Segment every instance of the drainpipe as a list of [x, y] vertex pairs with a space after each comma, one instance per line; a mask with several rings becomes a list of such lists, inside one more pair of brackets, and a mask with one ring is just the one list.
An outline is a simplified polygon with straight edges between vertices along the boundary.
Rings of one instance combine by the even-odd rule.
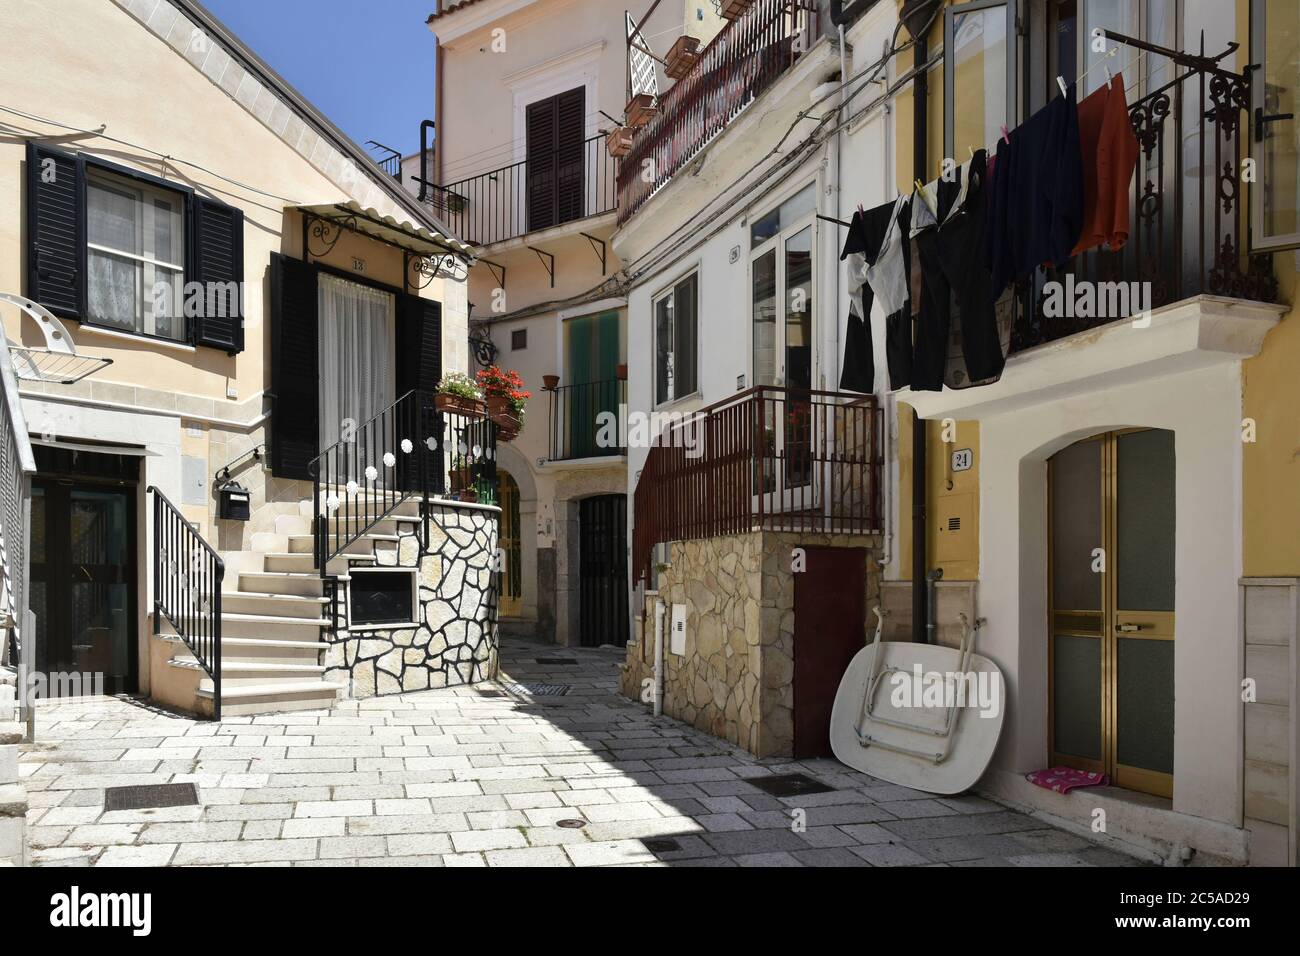
[[[879, 391], [883, 400], [883, 426], [882, 443], [883, 463], [882, 514], [883, 550], [879, 565], [886, 570], [893, 560], [892, 549], [894, 532], [892, 491], [893, 485], [892, 459], [894, 430], [896, 426], [897, 405], [896, 400], [887, 383], [887, 366], [884, 371], [886, 383]], [[886, 98], [883, 104], [884, 118], [882, 142], [882, 161], [880, 165], [883, 181], [882, 197], [889, 197], [894, 191], [892, 179], [894, 165], [893, 148], [890, 125], [892, 113], [890, 101]], [[868, 315], [864, 320], [871, 322]]]
[[655, 605], [655, 688], [653, 706], [653, 715], [657, 717], [662, 715], [663, 709], [664, 675], [665, 665], [664, 628], [665, 604], [661, 598], [656, 598]]
[[942, 568], [938, 568], [926, 575], [927, 606], [926, 643], [937, 644], [937, 582], [942, 579], [944, 573]]
[[426, 119], [420, 123], [420, 180], [418, 200], [424, 203], [429, 197], [429, 189], [428, 184], [431, 179], [440, 185], [442, 184], [440, 172], [431, 171], [427, 158], [429, 149], [429, 131], [435, 131], [434, 140], [435, 160], [437, 165], [441, 166], [441, 158], [437, 149], [436, 128], [435, 121]]
[[[912, 439], [913, 465], [912, 500], [912, 583], [913, 642], [925, 643], [928, 635], [925, 585], [927, 563], [926, 546], [926, 469], [927, 447], [925, 422], [914, 412]], [[917, 73], [913, 81], [913, 131], [914, 177], [927, 181], [928, 154], [927, 119], [928, 71], [922, 68]], [[923, 64], [929, 59], [927, 35], [915, 36], [914, 64]]]

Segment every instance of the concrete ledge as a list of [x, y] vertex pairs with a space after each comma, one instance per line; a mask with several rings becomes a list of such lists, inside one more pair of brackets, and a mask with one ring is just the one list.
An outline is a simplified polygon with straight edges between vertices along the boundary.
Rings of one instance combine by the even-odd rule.
[[[976, 787], [978, 793], [1091, 840], [1164, 865], [1181, 865], [1181, 849], [1187, 847], [1196, 851], [1189, 862], [1193, 865], [1246, 865], [1249, 861], [1248, 830], [1174, 811], [1169, 800], [1116, 787], [1084, 788], [1065, 795], [1034, 785], [1017, 772], [989, 770]], [[1092, 832], [1093, 814], [1098, 808], [1105, 812], [1106, 833]]]
[[14, 784], [0, 785], [0, 817], [25, 817], [28, 809], [28, 805], [25, 790], [15, 782]]

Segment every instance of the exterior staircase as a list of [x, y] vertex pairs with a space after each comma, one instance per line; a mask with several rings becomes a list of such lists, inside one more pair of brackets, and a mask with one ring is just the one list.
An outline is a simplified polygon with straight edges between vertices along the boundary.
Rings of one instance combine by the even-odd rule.
[[[343, 686], [325, 679], [323, 629], [334, 627], [331, 604], [315, 562], [311, 500], [303, 500], [297, 514], [277, 517], [274, 532], [253, 534], [251, 551], [222, 553], [225, 569], [221, 600], [220, 711], [221, 717], [331, 708]], [[329, 573], [346, 583], [351, 567], [376, 565], [386, 552], [396, 553], [401, 535], [419, 531], [419, 498], [409, 498], [367, 533], [352, 541], [328, 565]], [[210, 715], [215, 711], [216, 684], [184, 642], [171, 630], [164, 616], [158, 640], [168, 642], [167, 668], [183, 672], [164, 677], [169, 685], [179, 675], [186, 687], [174, 696], [197, 700], [199, 712]]]

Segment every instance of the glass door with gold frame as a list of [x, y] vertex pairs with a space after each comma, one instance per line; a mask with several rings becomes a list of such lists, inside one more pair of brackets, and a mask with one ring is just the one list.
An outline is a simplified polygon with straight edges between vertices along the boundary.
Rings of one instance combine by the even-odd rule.
[[1173, 785], [1175, 505], [1174, 434], [1163, 429], [1137, 429], [1106, 433], [1072, 444], [1049, 460], [1049, 737], [1052, 763], [1109, 774], [1116, 785], [1170, 797]]
[[508, 472], [498, 467], [498, 503], [501, 509], [501, 517], [499, 533], [499, 547], [501, 555], [501, 575], [499, 591], [499, 615], [506, 617], [520, 616], [522, 609], [522, 582], [520, 500], [518, 484]]

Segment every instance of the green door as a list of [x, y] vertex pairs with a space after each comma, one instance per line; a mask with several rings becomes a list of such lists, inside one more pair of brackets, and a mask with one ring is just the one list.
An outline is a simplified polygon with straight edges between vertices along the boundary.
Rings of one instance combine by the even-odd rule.
[[562, 391], [565, 409], [562, 419], [568, 434], [569, 458], [584, 458], [618, 453], [618, 448], [601, 448], [597, 443], [600, 413], [610, 412], [617, 416], [619, 403], [619, 381], [617, 375], [620, 351], [619, 312], [613, 311], [571, 320], [567, 323], [568, 341], [568, 384]]

